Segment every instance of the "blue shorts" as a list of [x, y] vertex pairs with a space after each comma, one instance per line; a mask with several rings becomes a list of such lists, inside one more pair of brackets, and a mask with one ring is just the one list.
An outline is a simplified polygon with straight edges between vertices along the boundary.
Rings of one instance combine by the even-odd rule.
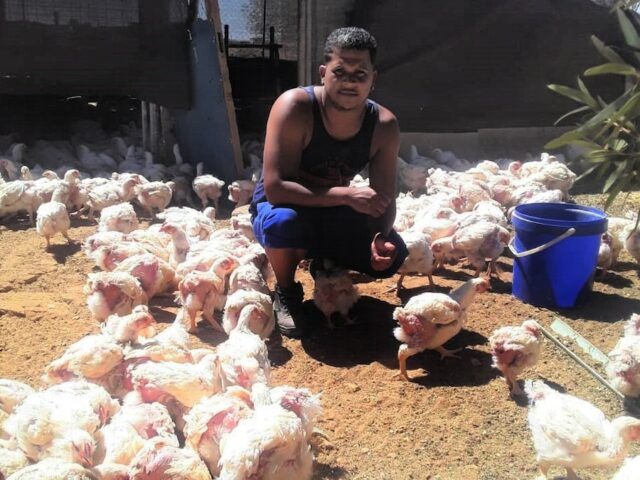
[[307, 251], [307, 258], [330, 259], [341, 267], [367, 274], [375, 278], [388, 278], [397, 272], [408, 254], [407, 248], [400, 236], [393, 229], [387, 239], [396, 246], [397, 255], [391, 267], [383, 271], [376, 271], [371, 266], [371, 254], [370, 247], [372, 239], [366, 215], [359, 213], [348, 207], [313, 208], [289, 205], [276, 207], [267, 202], [261, 202], [256, 205], [255, 215], [252, 216], [253, 229], [256, 239], [265, 248], [288, 248], [303, 249]]

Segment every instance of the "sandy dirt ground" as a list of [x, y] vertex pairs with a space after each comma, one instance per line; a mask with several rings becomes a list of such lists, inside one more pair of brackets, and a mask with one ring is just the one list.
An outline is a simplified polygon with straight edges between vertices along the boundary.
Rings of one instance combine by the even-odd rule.
[[[463, 348], [459, 359], [439, 359], [439, 353], [430, 351], [414, 356], [407, 362], [413, 382], [400, 381], [397, 372], [397, 342], [393, 336], [392, 309], [425, 290], [426, 277], [407, 277], [400, 296], [388, 291], [397, 278], [375, 282], [355, 275], [362, 297], [352, 313], [359, 323], [330, 331], [320, 326], [310, 338], [303, 341], [284, 339], [270, 343], [270, 357], [275, 367], [273, 383], [304, 386], [321, 393], [325, 412], [318, 424], [327, 437], [314, 442], [316, 461], [314, 478], [393, 479], [532, 479], [536, 473], [535, 456], [527, 425], [527, 403], [509, 399], [504, 381], [492, 367], [487, 340], [493, 330], [499, 326], [520, 324], [525, 318], [534, 318], [547, 327], [556, 315], [562, 318], [606, 354], [622, 334], [622, 322], [633, 312], [640, 312], [640, 269], [625, 255], [606, 279], [596, 281], [590, 298], [578, 309], [554, 311], [524, 304], [511, 295], [511, 260], [502, 257], [503, 281], [493, 281], [492, 290], [478, 297], [470, 309], [466, 328], [446, 346]], [[92, 265], [80, 250], [79, 244], [66, 245], [57, 237], [51, 252], [44, 252], [44, 241], [21, 220], [0, 228], [0, 377], [22, 380], [38, 387], [45, 366], [81, 337], [99, 330], [89, 316], [82, 289]], [[547, 340], [540, 363], [525, 374], [525, 378], [538, 378], [598, 405], [609, 417], [623, 414], [623, 406], [613, 394]], [[444, 293], [471, 277], [471, 270], [460, 265], [435, 276], [436, 290]], [[176, 307], [169, 297], [152, 300], [152, 312], [160, 323], [168, 324], [173, 320]], [[224, 338], [202, 322], [192, 343], [218, 344]], [[70, 236], [80, 241], [96, 229], [84, 220], [74, 220]], [[614, 472], [580, 471], [583, 479], [610, 479]], [[307, 272], [299, 272], [308, 296], [313, 285]], [[592, 204], [598, 199], [585, 197], [577, 201]], [[640, 445], [633, 446], [632, 453], [640, 454]], [[583, 359], [588, 355], [572, 345]], [[556, 469], [554, 475], [564, 475], [564, 471]]]

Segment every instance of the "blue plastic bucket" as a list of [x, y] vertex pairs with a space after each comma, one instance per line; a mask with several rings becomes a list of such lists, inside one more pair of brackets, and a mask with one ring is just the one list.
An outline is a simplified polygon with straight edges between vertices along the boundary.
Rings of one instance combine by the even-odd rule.
[[527, 303], [537, 306], [567, 308], [573, 307], [580, 302], [591, 292], [602, 234], [607, 230], [607, 219], [605, 213], [595, 208], [563, 203], [533, 203], [516, 206], [512, 218], [512, 223], [515, 229], [515, 236], [509, 246], [514, 256], [512, 292], [514, 296]]

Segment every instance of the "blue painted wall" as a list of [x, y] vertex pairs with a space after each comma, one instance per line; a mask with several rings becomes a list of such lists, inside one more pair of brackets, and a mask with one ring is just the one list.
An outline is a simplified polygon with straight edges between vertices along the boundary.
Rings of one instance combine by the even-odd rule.
[[207, 20], [203, 12], [204, 5], [199, 1], [199, 13], [191, 29], [191, 46], [192, 93], [193, 103], [191, 110], [174, 110], [176, 134], [184, 160], [194, 164], [203, 161], [205, 173], [211, 173], [229, 184], [238, 178], [234, 158], [231, 140], [231, 132], [226, 109], [221, 72], [217, 51], [219, 47], [213, 24]]

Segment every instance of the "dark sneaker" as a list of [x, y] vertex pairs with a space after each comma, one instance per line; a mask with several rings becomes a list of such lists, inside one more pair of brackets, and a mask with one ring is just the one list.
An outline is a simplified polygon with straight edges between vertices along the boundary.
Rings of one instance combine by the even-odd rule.
[[277, 324], [281, 334], [290, 338], [300, 338], [304, 335], [303, 321], [303, 298], [304, 296], [302, 286], [298, 281], [291, 286], [285, 289], [281, 288], [276, 284], [275, 295], [273, 306]]

